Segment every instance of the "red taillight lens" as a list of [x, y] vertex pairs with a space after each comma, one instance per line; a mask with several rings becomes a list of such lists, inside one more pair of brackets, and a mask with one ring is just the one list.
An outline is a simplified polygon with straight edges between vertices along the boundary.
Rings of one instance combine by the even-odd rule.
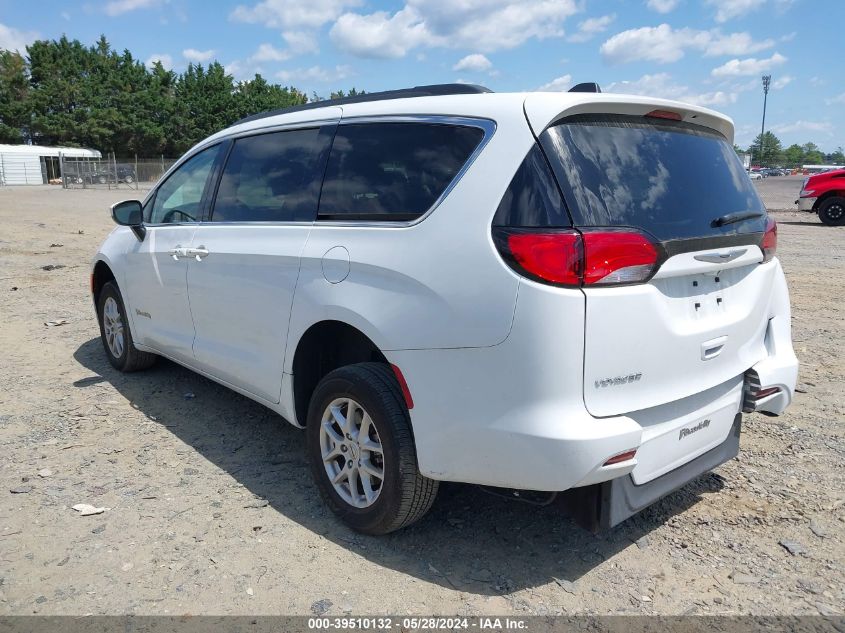
[[583, 252], [581, 235], [574, 231], [562, 231], [560, 232], [526, 232], [512, 233], [507, 236], [507, 244], [509, 252], [515, 263], [531, 276], [556, 284], [569, 285], [580, 285], [581, 277]]
[[659, 256], [657, 247], [645, 234], [632, 230], [586, 230], [582, 233], [574, 230], [494, 229], [494, 239], [500, 252], [508, 263], [520, 273], [539, 281], [568, 286], [625, 284], [642, 282], [648, 279], [657, 267]]
[[764, 256], [764, 263], [773, 259], [776, 253], [777, 247], [777, 226], [776, 221], [770, 217], [767, 220], [766, 229], [761, 246]]
[[634, 283], [644, 281], [650, 277], [658, 261], [658, 251], [654, 244], [643, 234], [635, 231], [587, 231], [583, 232], [585, 258], [584, 277], [584, 285]]

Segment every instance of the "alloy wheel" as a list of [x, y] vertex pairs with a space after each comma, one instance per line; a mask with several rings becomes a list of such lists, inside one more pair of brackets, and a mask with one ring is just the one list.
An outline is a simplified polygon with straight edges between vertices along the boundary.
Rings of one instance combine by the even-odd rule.
[[384, 484], [384, 454], [378, 431], [371, 417], [359, 403], [350, 398], [337, 398], [326, 407], [322, 417], [320, 431], [320, 446], [324, 469], [336, 493], [347, 503], [356, 508], [366, 508], [374, 504], [378, 498]]
[[110, 352], [117, 360], [123, 356], [125, 342], [124, 337], [124, 325], [122, 316], [118, 305], [114, 297], [108, 296], [104, 302], [102, 319], [105, 339]]

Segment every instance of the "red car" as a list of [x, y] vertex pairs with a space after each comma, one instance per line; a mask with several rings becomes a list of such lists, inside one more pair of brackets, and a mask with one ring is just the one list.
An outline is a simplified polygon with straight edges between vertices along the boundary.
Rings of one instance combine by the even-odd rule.
[[839, 169], [810, 176], [804, 180], [796, 205], [802, 210], [817, 212], [821, 221], [825, 224], [831, 226], [840, 226], [845, 225], [845, 169]]

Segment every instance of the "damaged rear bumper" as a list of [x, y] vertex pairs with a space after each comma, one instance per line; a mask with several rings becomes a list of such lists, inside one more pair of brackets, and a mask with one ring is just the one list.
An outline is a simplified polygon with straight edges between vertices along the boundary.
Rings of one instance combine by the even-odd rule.
[[734, 420], [732, 429], [725, 441], [707, 452], [675, 469], [641, 485], [635, 484], [631, 476], [627, 475], [605, 482], [568, 491], [564, 503], [572, 517], [583, 527], [593, 532], [613, 527], [690, 482], [738, 455], [742, 416], [738, 413]]

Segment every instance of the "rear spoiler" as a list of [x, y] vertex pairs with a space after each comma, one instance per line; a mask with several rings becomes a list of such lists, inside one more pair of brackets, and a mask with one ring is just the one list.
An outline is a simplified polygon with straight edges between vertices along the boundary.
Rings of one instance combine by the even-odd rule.
[[734, 139], [734, 124], [730, 118], [710, 109], [674, 101], [637, 96], [582, 92], [572, 93], [538, 93], [527, 93], [524, 105], [527, 120], [535, 135], [539, 136], [544, 130], [563, 118], [577, 114], [615, 114], [643, 116], [655, 110], [660, 110], [679, 114], [680, 120], [711, 128], [720, 133], [732, 144]]

